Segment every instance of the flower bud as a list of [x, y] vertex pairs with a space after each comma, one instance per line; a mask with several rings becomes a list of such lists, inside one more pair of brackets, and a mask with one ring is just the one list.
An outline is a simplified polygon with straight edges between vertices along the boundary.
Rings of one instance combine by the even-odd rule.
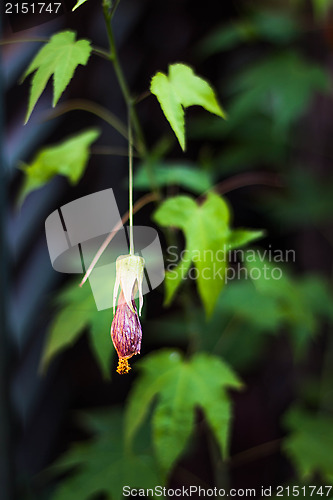
[[119, 358], [119, 361], [117, 371], [120, 374], [128, 373], [130, 369], [128, 362], [128, 359], [134, 355], [140, 353], [142, 335], [142, 331], [136, 307], [135, 301], [132, 299], [131, 304], [132, 308], [129, 307], [124, 297], [123, 291], [121, 289], [117, 308], [111, 327], [111, 337]]

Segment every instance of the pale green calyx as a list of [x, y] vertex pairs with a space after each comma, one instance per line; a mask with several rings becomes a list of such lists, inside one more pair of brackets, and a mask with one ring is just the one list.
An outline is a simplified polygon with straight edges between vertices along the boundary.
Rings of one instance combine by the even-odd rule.
[[143, 303], [142, 284], [144, 273], [145, 260], [141, 257], [136, 255], [122, 255], [117, 258], [116, 265], [116, 278], [113, 297], [113, 307], [115, 313], [116, 302], [118, 294], [119, 288], [123, 291], [124, 297], [127, 304], [133, 312], [135, 312], [132, 301], [138, 289], [139, 295], [139, 314], [140, 316]]

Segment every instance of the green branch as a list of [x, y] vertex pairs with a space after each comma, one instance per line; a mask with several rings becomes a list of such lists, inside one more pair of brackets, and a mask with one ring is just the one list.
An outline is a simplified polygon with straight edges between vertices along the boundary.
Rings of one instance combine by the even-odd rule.
[[[128, 108], [128, 110], [135, 134], [137, 143], [138, 150], [141, 156], [146, 156], [147, 151], [143, 134], [141, 127], [135, 108], [134, 101], [131, 97], [127, 82], [120, 64], [111, 24], [111, 20], [114, 13], [104, 1], [103, 4], [103, 12], [110, 49], [109, 58], [113, 65], [123, 96]], [[115, 5], [119, 5], [117, 1]]]
[[75, 111], [79, 110], [88, 112], [95, 115], [107, 123], [120, 133], [124, 138], [128, 140], [128, 135], [126, 127], [121, 120], [111, 112], [105, 108], [91, 101], [82, 99], [73, 99], [57, 106], [55, 109], [48, 113], [48, 118], [54, 118], [63, 114], [71, 111]]

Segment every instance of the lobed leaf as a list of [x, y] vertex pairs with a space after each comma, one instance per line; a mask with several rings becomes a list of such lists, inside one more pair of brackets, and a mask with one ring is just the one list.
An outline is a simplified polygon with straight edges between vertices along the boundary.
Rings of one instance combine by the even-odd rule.
[[178, 352], [166, 350], [149, 355], [139, 363], [142, 372], [131, 393], [126, 412], [126, 420], [125, 435], [127, 443], [131, 443], [138, 429], [142, 424], [155, 396], [157, 396], [157, 402], [153, 417], [153, 439], [159, 463], [166, 473], [170, 472], [172, 466], [184, 451], [194, 427], [195, 408], [199, 407], [203, 410], [223, 454], [227, 455], [231, 410], [230, 399], [225, 389], [230, 388], [240, 389], [242, 385], [235, 373], [219, 358], [206, 354], [196, 354], [191, 360], [184, 360]]
[[150, 90], [157, 98], [165, 115], [171, 126], [184, 152], [185, 148], [185, 126], [184, 109], [190, 106], [197, 105], [201, 106], [208, 111], [226, 119], [225, 113], [218, 102], [214, 91], [208, 82], [196, 75], [192, 69], [187, 65], [178, 63], [169, 66], [169, 72], [168, 76], [163, 73], [159, 72], [152, 78]]
[[184, 256], [177, 266], [167, 271], [165, 279], [166, 293], [165, 303], [170, 304], [181, 282], [186, 277], [192, 261], [195, 267], [198, 291], [208, 316], [212, 314], [219, 295], [225, 283], [225, 275], [227, 267], [228, 253], [230, 249], [244, 245], [262, 235], [262, 231], [239, 230], [235, 232], [230, 227], [230, 210], [224, 199], [214, 193], [209, 193], [204, 203], [200, 206], [191, 198], [187, 196], [180, 196], [169, 199], [162, 203], [154, 215], [154, 219], [160, 226], [173, 226], [183, 230], [186, 241]]
[[21, 167], [25, 174], [24, 182], [19, 195], [19, 204], [22, 204], [27, 195], [31, 192], [43, 186], [51, 180], [55, 175], [64, 175], [73, 185], [79, 181], [83, 174], [88, 162], [90, 153], [90, 146], [99, 137], [99, 130], [92, 128], [79, 133], [54, 146], [47, 146], [41, 149], [35, 156], [30, 164], [25, 164]]
[[91, 50], [90, 41], [83, 39], [76, 41], [76, 34], [72, 31], [63, 31], [52, 36], [50, 40], [41, 48], [23, 75], [22, 80], [32, 73], [34, 73], [31, 83], [28, 108], [25, 123], [29, 120], [31, 114], [40, 96], [44, 90], [49, 79], [53, 76], [53, 107], [55, 107], [61, 95], [64, 91], [72, 78], [78, 65], [86, 65], [90, 56]]

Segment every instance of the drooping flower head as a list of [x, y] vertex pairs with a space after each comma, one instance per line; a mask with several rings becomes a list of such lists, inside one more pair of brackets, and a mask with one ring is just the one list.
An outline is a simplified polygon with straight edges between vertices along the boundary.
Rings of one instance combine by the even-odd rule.
[[143, 306], [142, 286], [144, 267], [144, 258], [133, 255], [127, 255], [118, 257], [116, 264], [116, 281], [114, 289], [113, 302], [114, 309], [116, 304], [119, 287], [120, 291], [117, 307], [111, 327], [111, 337], [119, 358], [117, 372], [121, 374], [128, 373], [130, 369], [128, 359], [134, 355], [140, 353], [142, 332], [134, 297], [138, 289], [139, 292], [139, 315]]
[[113, 308], [115, 308], [119, 287], [119, 285], [124, 294], [125, 300], [130, 309], [134, 312], [134, 309], [132, 305], [132, 301], [137, 290], [139, 293], [139, 315], [141, 315], [142, 306], [143, 304], [142, 285], [145, 261], [142, 257], [134, 255], [122, 255], [117, 258], [116, 265], [116, 279], [113, 297]]

